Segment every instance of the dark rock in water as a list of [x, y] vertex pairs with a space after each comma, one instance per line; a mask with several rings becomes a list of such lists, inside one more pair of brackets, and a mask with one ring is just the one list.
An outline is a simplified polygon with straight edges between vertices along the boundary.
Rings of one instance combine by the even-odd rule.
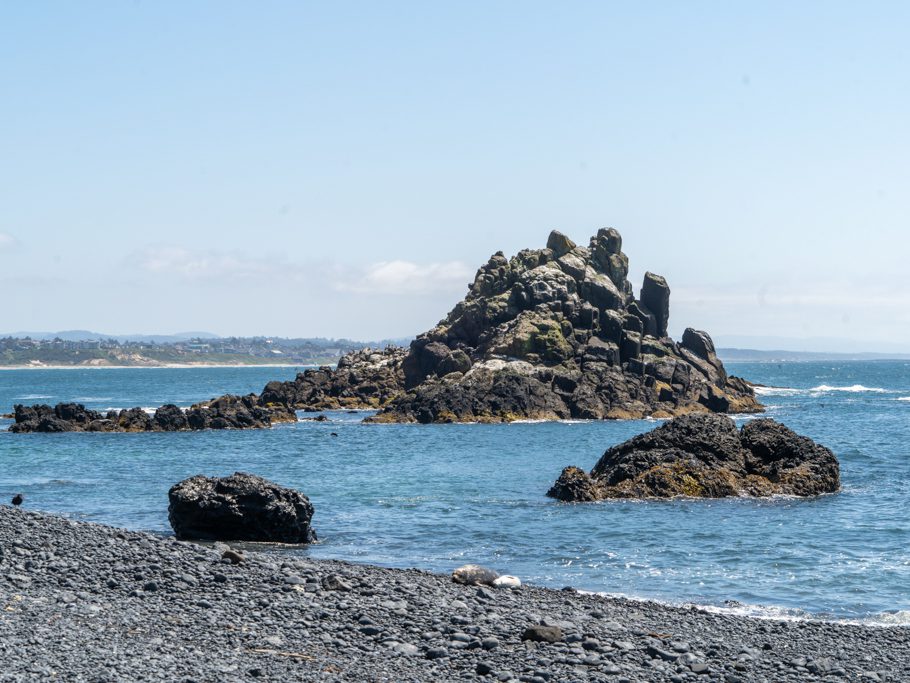
[[153, 427], [153, 422], [150, 415], [141, 408], [137, 407], [120, 411], [117, 421], [119, 428], [117, 431], [131, 432], [137, 432], [150, 431]]
[[24, 499], [24, 496], [20, 493], [15, 495], [14, 495], [11, 501], [13, 506], [19, 506], [23, 503]]
[[9, 428], [12, 433], [89, 431], [94, 432], [123, 432], [178, 431], [208, 429], [247, 429], [268, 427], [275, 423], [296, 421], [296, 415], [292, 409], [284, 405], [262, 406], [258, 395], [252, 394], [245, 396], [226, 395], [208, 402], [198, 404], [185, 411], [170, 403], [157, 409], [153, 416], [138, 407], [118, 411], [112, 410], [105, 415], [85, 408], [83, 404], [59, 404], [54, 408], [44, 405], [26, 406], [16, 405], [14, 415], [15, 423]]
[[564, 501], [581, 502], [592, 502], [605, 498], [602, 488], [592, 476], [580, 468], [574, 466], [570, 466], [565, 468], [547, 495]]
[[[18, 405], [14, 406], [14, 416], [15, 422], [8, 430], [13, 433], [21, 433], [38, 431], [52, 433], [82, 430], [96, 418], [101, 418], [101, 415], [93, 411], [86, 411], [84, 407], [78, 404], [59, 404], [54, 409], [47, 405], [40, 404], [31, 406]], [[72, 421], [62, 418], [62, 414], [74, 419]]]
[[246, 429], [267, 427], [276, 422], [289, 422], [296, 421], [296, 415], [293, 410], [282, 405], [262, 407], [260, 397], [255, 394], [240, 396], [228, 394], [205, 403], [194, 405], [186, 413], [187, 423], [194, 429]]
[[783, 490], [779, 492], [795, 495], [808, 496], [820, 493], [837, 491], [840, 486], [838, 461], [831, 451], [807, 437], [796, 434], [785, 426], [771, 419], [757, 419], [745, 424], [741, 432], [742, 443], [747, 450], [746, 459], [746, 469], [755, 476], [762, 477], [776, 483]]
[[575, 467], [567, 467], [547, 495], [564, 501], [585, 502], [607, 498], [764, 496], [778, 494], [807, 496], [835, 492], [840, 488], [839, 462], [830, 450], [770, 419], [753, 420], [738, 430], [731, 419], [722, 415], [694, 414], [676, 418], [649, 432], [637, 436], [606, 451], [589, 474]]
[[175, 405], [171, 404], [160, 406], [156, 411], [153, 419], [156, 427], [162, 431], [180, 431], [188, 428], [188, 422], [184, 411]]
[[402, 391], [404, 384], [404, 373], [402, 366], [407, 350], [392, 346], [382, 350], [366, 349], [345, 354], [334, 369], [327, 367], [307, 370], [298, 374], [294, 381], [268, 383], [259, 397], [260, 404], [267, 407], [284, 406], [288, 408], [310, 411], [334, 410], [352, 408], [380, 408]]
[[213, 478], [198, 475], [182, 481], [170, 489], [168, 515], [171, 526], [178, 538], [185, 539], [262, 541], [292, 543], [308, 543], [317, 539], [310, 525], [314, 509], [308, 498], [298, 491], [280, 486], [260, 477], [250, 474], [237, 472], [227, 478]]
[[730, 382], [707, 333], [687, 329], [682, 346], [667, 337], [670, 289], [662, 276], [646, 273], [639, 300], [634, 297], [619, 232], [603, 228], [592, 238], [589, 247], [578, 247], [563, 234], [553, 231], [544, 250], [523, 250], [509, 260], [499, 251], [479, 270], [467, 295], [437, 327], [415, 338], [401, 364], [405, 386], [370, 422], [494, 422], [529, 419], [670, 417], [691, 412], [756, 412], [762, 410], [748, 382]]

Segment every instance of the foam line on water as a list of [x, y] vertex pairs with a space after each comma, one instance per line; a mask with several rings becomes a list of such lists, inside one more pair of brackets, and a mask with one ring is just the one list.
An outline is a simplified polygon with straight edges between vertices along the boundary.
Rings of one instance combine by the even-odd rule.
[[840, 387], [823, 384], [810, 389], [810, 391], [822, 393], [827, 392], [863, 393], [891, 393], [889, 390], [877, 387], [869, 387], [859, 384]]
[[755, 386], [754, 389], [755, 394], [759, 396], [793, 396], [803, 392], [803, 390], [787, 387], [779, 387]]
[[872, 614], [862, 617], [838, 617], [828, 613], [816, 614], [802, 609], [768, 605], [748, 604], [732, 600], [723, 605], [715, 605], [648, 598], [612, 592], [577, 590], [581, 594], [595, 595], [607, 598], [628, 600], [633, 602], [652, 603], [674, 607], [696, 608], [707, 613], [724, 615], [741, 616], [759, 619], [794, 622], [818, 622], [882, 627], [905, 626], [910, 625], [910, 610], [897, 610]]

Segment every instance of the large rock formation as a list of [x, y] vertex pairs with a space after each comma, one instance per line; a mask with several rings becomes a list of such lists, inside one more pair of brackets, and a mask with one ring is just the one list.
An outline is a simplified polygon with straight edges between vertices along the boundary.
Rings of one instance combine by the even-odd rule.
[[293, 489], [282, 487], [256, 475], [236, 472], [229, 477], [211, 478], [200, 475], [181, 481], [170, 489], [168, 515], [171, 526], [178, 538], [227, 541], [236, 540], [296, 543], [308, 543], [317, 539], [311, 525], [314, 509], [307, 496]]
[[551, 232], [545, 249], [523, 250], [509, 260], [499, 251], [478, 271], [466, 297], [435, 328], [417, 337], [408, 348], [365, 349], [343, 355], [335, 369], [327, 367], [303, 371], [292, 381], [268, 383], [260, 395], [220, 397], [181, 414], [174, 406], [163, 406], [153, 418], [138, 409], [103, 416], [83, 409], [74, 414], [64, 406], [17, 407], [14, 431], [170, 431], [186, 429], [266, 427], [277, 421], [294, 421], [294, 410], [381, 409], [370, 421], [395, 422], [509, 421], [519, 419], [612, 419], [673, 416], [693, 412], [756, 412], [762, 410], [748, 382], [727, 375], [707, 333], [689, 328], [678, 343], [667, 336], [670, 290], [664, 277], [646, 272], [638, 300], [634, 296], [620, 234], [615, 229], [602, 229], [582, 248], [560, 232]]
[[759, 496], [780, 494], [806, 496], [835, 492], [840, 488], [839, 463], [830, 450], [770, 419], [749, 420], [740, 431], [729, 417], [721, 415], [688, 415], [674, 419], [655, 429], [608, 449], [589, 474], [576, 467], [566, 467], [547, 495], [564, 501], [587, 502], [613, 498], [626, 498], [692, 496], [697, 497]]
[[587, 247], [579, 247], [566, 236], [554, 231], [543, 250], [523, 250], [509, 260], [499, 251], [478, 272], [467, 296], [433, 329], [414, 339], [402, 364], [405, 392], [390, 401], [371, 421], [394, 422], [506, 421], [524, 419], [667, 417], [692, 412], [754, 412], [762, 410], [749, 384], [737, 378], [728, 377], [707, 333], [687, 328], [680, 344], [667, 337], [670, 290], [664, 278], [647, 272], [638, 300], [634, 297], [621, 237], [615, 229], [601, 229]]
[[151, 415], [139, 407], [103, 413], [86, 408], [80, 403], [61, 403], [52, 408], [47, 405], [15, 405], [14, 410], [15, 423], [9, 428], [12, 433], [45, 432], [150, 432], [198, 430], [203, 429], [247, 429], [268, 427], [275, 423], [296, 421], [296, 415], [293, 410], [282, 404], [263, 406], [256, 394], [244, 396], [226, 395], [208, 402], [197, 404], [186, 410], [171, 404], [161, 406]]

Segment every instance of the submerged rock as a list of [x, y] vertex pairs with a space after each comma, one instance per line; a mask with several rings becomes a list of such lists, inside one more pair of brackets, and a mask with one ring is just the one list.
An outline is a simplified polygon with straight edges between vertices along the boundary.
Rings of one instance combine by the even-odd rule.
[[806, 496], [836, 492], [840, 486], [838, 460], [829, 449], [793, 432], [784, 425], [767, 418], [750, 421], [740, 431], [730, 418], [722, 415], [700, 414], [676, 418], [653, 430], [608, 449], [589, 474], [576, 467], [566, 467], [547, 495], [564, 501], [587, 502], [610, 498], [763, 496], [779, 494]]
[[227, 477], [221, 478], [198, 475], [179, 482], [169, 490], [168, 518], [177, 538], [227, 541], [234, 540], [298, 543], [308, 543], [317, 539], [311, 525], [314, 508], [307, 496], [293, 489], [283, 487], [255, 475], [239, 472]]

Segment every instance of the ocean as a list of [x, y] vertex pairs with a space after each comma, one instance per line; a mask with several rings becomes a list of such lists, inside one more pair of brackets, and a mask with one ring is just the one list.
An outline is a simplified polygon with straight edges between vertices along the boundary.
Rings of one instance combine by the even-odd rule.
[[[0, 497], [24, 493], [27, 507], [96, 522], [168, 534], [167, 491], [172, 484], [194, 474], [225, 475], [237, 470], [252, 472], [305, 492], [315, 504], [314, 526], [321, 540], [308, 548], [280, 551], [396, 567], [416, 567], [445, 573], [468, 561], [484, 564], [533, 584], [580, 589], [762, 616], [840, 620], [877, 624], [910, 623], [910, 365], [907, 361], [727, 363], [729, 372], [775, 388], [759, 389], [769, 415], [832, 449], [841, 461], [842, 492], [816, 498], [632, 501], [572, 505], [555, 502], [543, 495], [566, 464], [591, 468], [606, 448], [654, 427], [657, 421], [526, 423], [499, 425], [361, 425], [367, 413], [328, 412], [329, 422], [302, 422], [256, 431], [120, 434], [83, 433], [14, 435], [5, 431], [12, 420], [0, 419]], [[11, 411], [13, 404], [76, 401], [98, 410], [173, 403], [184, 406], [228, 392], [258, 392], [268, 380], [293, 379], [295, 368], [256, 368], [0, 370], [0, 413]]]

